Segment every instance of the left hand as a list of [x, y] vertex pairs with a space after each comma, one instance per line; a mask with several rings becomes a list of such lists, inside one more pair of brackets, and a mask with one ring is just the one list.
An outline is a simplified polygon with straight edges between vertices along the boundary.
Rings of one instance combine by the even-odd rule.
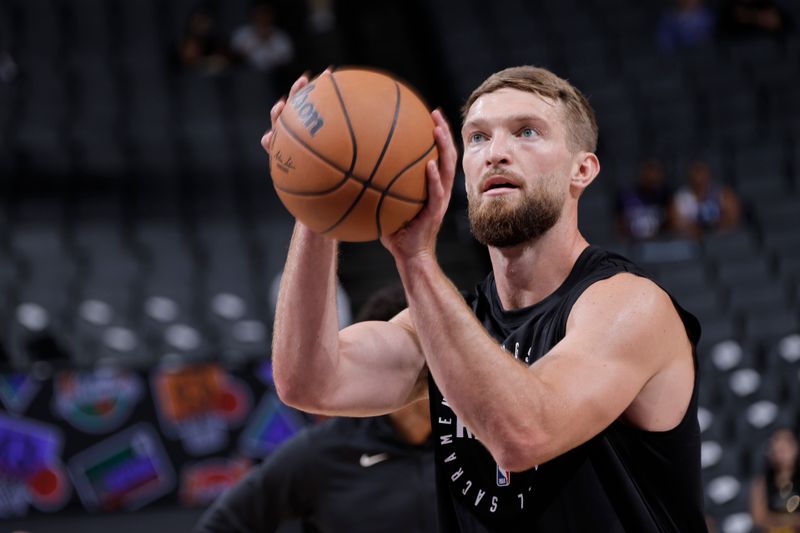
[[434, 135], [438, 152], [438, 161], [432, 160], [427, 162], [426, 171], [428, 197], [426, 204], [416, 217], [396, 232], [381, 239], [382, 244], [392, 253], [396, 261], [411, 259], [421, 255], [435, 256], [436, 237], [440, 228], [451, 197], [457, 162], [457, 151], [449, 125], [441, 111], [437, 109], [431, 113], [434, 123]]

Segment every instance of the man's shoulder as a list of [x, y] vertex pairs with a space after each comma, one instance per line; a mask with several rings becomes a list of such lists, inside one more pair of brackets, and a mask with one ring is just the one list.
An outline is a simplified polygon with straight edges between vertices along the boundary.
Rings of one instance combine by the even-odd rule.
[[612, 272], [609, 276], [598, 279], [590, 284], [584, 292], [584, 295], [598, 294], [605, 298], [651, 302], [659, 300], [669, 301], [669, 294], [654, 281], [645, 275], [627, 270]]
[[582, 293], [575, 303], [569, 317], [568, 329], [583, 331], [590, 324], [601, 324], [615, 332], [615, 337], [643, 338], [655, 343], [654, 348], [665, 339], [680, 336], [680, 329], [688, 337], [692, 345], [696, 345], [699, 337], [699, 325], [695, 317], [681, 308], [668, 292], [651, 279], [631, 272], [621, 272], [591, 284]]

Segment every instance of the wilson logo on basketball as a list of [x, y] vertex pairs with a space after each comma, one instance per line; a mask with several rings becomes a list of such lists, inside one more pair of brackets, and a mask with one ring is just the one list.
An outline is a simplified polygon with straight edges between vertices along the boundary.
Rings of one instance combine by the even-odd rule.
[[308, 96], [315, 87], [313, 83], [307, 86], [296, 94], [291, 101], [291, 105], [296, 111], [304, 126], [312, 137], [324, 126], [324, 121], [317, 110], [314, 104], [308, 100]]

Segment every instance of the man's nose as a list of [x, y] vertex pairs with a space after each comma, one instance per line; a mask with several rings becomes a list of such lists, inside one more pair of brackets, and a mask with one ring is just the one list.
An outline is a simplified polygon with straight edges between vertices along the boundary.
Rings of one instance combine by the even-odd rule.
[[509, 164], [511, 161], [511, 154], [508, 140], [505, 135], [494, 135], [489, 144], [486, 154], [486, 159], [485, 163], [487, 167], [495, 166], [505, 164]]

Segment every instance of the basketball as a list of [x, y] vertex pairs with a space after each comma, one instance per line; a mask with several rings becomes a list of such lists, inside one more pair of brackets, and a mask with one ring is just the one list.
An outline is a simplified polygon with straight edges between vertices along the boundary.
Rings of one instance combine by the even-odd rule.
[[427, 107], [411, 88], [389, 75], [369, 70], [352, 68], [326, 72], [312, 80], [289, 100], [273, 129], [270, 151], [270, 172], [277, 195], [291, 214], [313, 231], [344, 241], [370, 241], [395, 232], [418, 213], [426, 201], [426, 162], [438, 158], [433, 133], [434, 124]]

